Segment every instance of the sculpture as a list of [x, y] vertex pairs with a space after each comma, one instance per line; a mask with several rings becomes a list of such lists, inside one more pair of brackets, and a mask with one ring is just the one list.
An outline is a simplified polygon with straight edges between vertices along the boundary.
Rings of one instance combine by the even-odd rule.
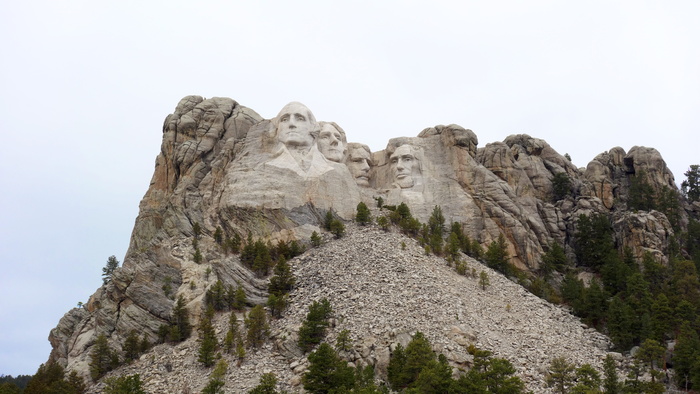
[[394, 186], [404, 189], [412, 188], [422, 183], [422, 167], [420, 159], [417, 157], [419, 149], [411, 145], [406, 144], [398, 147], [395, 150], [390, 156], [391, 167], [394, 175]]
[[331, 161], [341, 163], [344, 161], [347, 153], [347, 139], [344, 130], [334, 122], [319, 122], [320, 126], [320, 132], [317, 141], [318, 148], [325, 158]]
[[320, 127], [311, 111], [303, 104], [296, 102], [291, 102], [281, 109], [277, 117], [271, 120], [276, 130], [276, 137], [281, 144], [273, 159], [264, 164], [276, 167], [289, 169], [301, 176], [317, 176], [333, 169], [318, 149], [315, 143], [320, 131]]
[[349, 143], [347, 146], [347, 151], [348, 155], [346, 160], [346, 164], [349, 170], [358, 186], [365, 187], [369, 187], [370, 172], [371, 164], [371, 153], [369, 148], [367, 145], [358, 143]]

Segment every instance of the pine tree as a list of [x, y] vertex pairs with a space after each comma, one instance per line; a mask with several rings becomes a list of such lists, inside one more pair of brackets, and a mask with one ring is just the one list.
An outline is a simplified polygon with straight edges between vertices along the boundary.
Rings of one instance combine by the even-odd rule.
[[568, 362], [564, 357], [557, 357], [552, 360], [548, 371], [546, 375], [546, 383], [548, 387], [553, 387], [557, 393], [566, 394], [569, 388], [575, 381], [574, 371], [575, 369], [573, 365]]
[[696, 201], [700, 201], [700, 165], [694, 164], [696, 165], [690, 165], [689, 169], [683, 174], [688, 178], [681, 183], [681, 188], [682, 192], [691, 202]]
[[322, 241], [322, 239], [319, 234], [315, 231], [313, 231], [313, 233], [311, 235], [310, 241], [313, 247], [318, 247], [321, 245]]
[[479, 286], [483, 289], [481, 290], [486, 290], [486, 289], [490, 284], [488, 275], [485, 271], [481, 271], [479, 277]]
[[89, 364], [90, 374], [93, 380], [97, 380], [105, 374], [118, 366], [119, 362], [117, 353], [109, 346], [107, 338], [104, 334], [100, 334], [97, 338], [90, 353], [90, 360]]
[[273, 269], [273, 275], [270, 279], [268, 287], [268, 293], [280, 296], [287, 294], [292, 290], [296, 282], [296, 279], [292, 273], [290, 266], [282, 256]]
[[226, 372], [228, 368], [228, 365], [225, 359], [220, 359], [217, 363], [215, 367], [210, 376], [210, 378], [207, 384], [202, 391], [202, 394], [223, 394], [224, 392], [223, 388], [225, 384], [224, 379]]
[[413, 386], [419, 393], [450, 393], [454, 382], [452, 378], [452, 369], [445, 355], [440, 354], [437, 361], [431, 361], [422, 369]]
[[316, 345], [320, 343], [325, 336], [326, 330], [329, 323], [328, 321], [332, 314], [332, 308], [329, 301], [324, 297], [320, 302], [314, 301], [309, 307], [309, 311], [299, 330], [298, 339], [298, 344], [302, 351], [307, 352]]
[[338, 220], [339, 219], [335, 219], [331, 221], [330, 229], [331, 233], [335, 236], [336, 240], [342, 237], [345, 233], [345, 226], [342, 221]]
[[363, 226], [371, 223], [371, 214], [369, 209], [364, 202], [359, 202], [356, 208], [356, 222]]
[[547, 251], [542, 257], [542, 265], [541, 269], [545, 279], [548, 280], [550, 276], [553, 271], [561, 271], [565, 266], [567, 262], [566, 254], [564, 248], [560, 244], [556, 242], [551, 242]]
[[580, 215], [576, 223], [577, 230], [574, 239], [576, 256], [579, 264], [587, 267], [596, 268], [602, 265], [609, 253], [614, 250], [613, 230], [609, 220], [604, 214], [596, 214], [591, 216]]
[[233, 353], [235, 349], [236, 343], [240, 338], [240, 333], [238, 321], [237, 317], [235, 312], [231, 312], [229, 317], [228, 328], [224, 341], [224, 350], [228, 353]]
[[511, 274], [510, 265], [508, 261], [508, 254], [506, 241], [504, 235], [500, 233], [498, 239], [490, 244], [487, 250], [484, 258], [486, 263], [489, 267], [498, 271], [507, 276]]
[[560, 201], [565, 198], [571, 194], [571, 181], [569, 177], [566, 172], [561, 172], [554, 175], [552, 179], [552, 197], [554, 202]]
[[696, 387], [691, 378], [694, 363], [700, 360], [700, 339], [697, 333], [687, 321], [682, 326], [674, 349], [673, 358], [674, 377], [679, 388], [687, 390]]
[[401, 379], [403, 382], [407, 382], [409, 386], [416, 381], [422, 370], [427, 367], [429, 363], [435, 360], [436, 356], [433, 351], [430, 343], [421, 332], [416, 332], [406, 347], [405, 350], [406, 361], [402, 372]]
[[171, 319], [171, 327], [169, 337], [170, 341], [175, 342], [180, 342], [186, 339], [190, 336], [192, 328], [189, 322], [189, 314], [185, 306], [184, 296], [180, 295], [172, 312]]
[[125, 361], [129, 362], [134, 360], [138, 358], [142, 352], [138, 335], [136, 330], [131, 330], [124, 342], [122, 346], [122, 350], [124, 353]]
[[102, 268], [103, 283], [104, 285], [108, 284], [111, 280], [114, 272], [119, 266], [119, 262], [113, 254], [108, 259], [105, 267]]
[[212, 306], [209, 306], [206, 312], [200, 321], [198, 329], [199, 335], [199, 340], [198, 361], [202, 363], [205, 367], [209, 367], [213, 366], [216, 360], [216, 351], [218, 347], [218, 341], [216, 337], [216, 333], [213, 326], [213, 322], [214, 310]]
[[143, 388], [143, 382], [141, 382], [139, 374], [109, 378], [105, 380], [106, 386], [104, 389], [104, 394], [146, 394]]
[[582, 366], [576, 369], [575, 374], [576, 385], [571, 390], [571, 394], [579, 394], [600, 393], [601, 378], [599, 373], [589, 364], [583, 364]]
[[345, 361], [339, 358], [337, 354], [330, 345], [324, 342], [320, 345], [316, 351], [311, 353], [308, 357], [309, 365], [307, 372], [303, 375], [302, 380], [304, 389], [311, 393], [327, 393], [333, 390], [339, 392], [348, 392], [355, 386], [355, 376], [353, 368], [349, 367]]
[[671, 331], [673, 311], [665, 294], [661, 293], [656, 298], [651, 307], [652, 327], [652, 332], [653, 338], [663, 343], [666, 339], [666, 334]]
[[324, 219], [323, 228], [328, 231], [331, 231], [331, 225], [334, 219], [335, 219], [333, 214], [331, 210], [328, 210], [326, 214]]
[[239, 282], [235, 291], [233, 299], [232, 308], [237, 311], [242, 311], [247, 303], [247, 297], [245, 292], [241, 283]]
[[244, 321], [247, 332], [246, 338], [249, 346], [256, 348], [260, 347], [268, 337], [269, 333], [269, 326], [267, 322], [267, 318], [266, 313], [262, 305], [257, 305], [251, 309]]
[[406, 355], [403, 346], [399, 342], [392, 353], [390, 359], [387, 369], [387, 378], [392, 388], [396, 391], [398, 391], [406, 387], [409, 383], [404, 378], [404, 371], [406, 363]]
[[277, 383], [277, 379], [274, 373], [266, 373], [260, 376], [259, 384], [254, 388], [247, 393], [250, 394], [277, 394], [278, 392], [276, 389]]
[[605, 359], [603, 364], [604, 372], [603, 389], [606, 394], [618, 394], [621, 390], [621, 386], [618, 378], [616, 364], [614, 359], [609, 353]]

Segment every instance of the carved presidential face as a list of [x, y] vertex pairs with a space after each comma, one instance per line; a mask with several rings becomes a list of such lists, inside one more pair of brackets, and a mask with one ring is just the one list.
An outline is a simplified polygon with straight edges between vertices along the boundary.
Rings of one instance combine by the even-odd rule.
[[317, 140], [318, 147], [320, 151], [328, 160], [336, 162], [342, 163], [345, 157], [347, 150], [346, 143], [346, 139], [343, 133], [331, 123], [327, 123], [319, 122], [322, 124], [318, 139]]
[[307, 107], [300, 103], [293, 102], [285, 106], [280, 112], [277, 117], [278, 131], [278, 139], [287, 146], [302, 147], [307, 147], [313, 144], [315, 137], [313, 133], [316, 123], [310, 111]]
[[420, 163], [414, 154], [410, 145], [403, 145], [398, 147], [390, 157], [391, 166], [394, 173], [395, 183], [401, 188], [412, 188], [419, 178], [421, 174]]
[[348, 156], [346, 164], [350, 172], [359, 186], [368, 187], [369, 185], [370, 157], [370, 152], [360, 146], [348, 148]]

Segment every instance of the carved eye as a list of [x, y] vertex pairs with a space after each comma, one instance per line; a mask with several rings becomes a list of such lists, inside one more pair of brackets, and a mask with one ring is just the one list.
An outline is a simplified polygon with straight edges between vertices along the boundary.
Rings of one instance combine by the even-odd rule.
[[298, 114], [294, 117], [299, 121], [304, 121], [307, 119], [302, 115]]
[[280, 120], [281, 122], [285, 122], [289, 121], [290, 118], [289, 115], [284, 115]]

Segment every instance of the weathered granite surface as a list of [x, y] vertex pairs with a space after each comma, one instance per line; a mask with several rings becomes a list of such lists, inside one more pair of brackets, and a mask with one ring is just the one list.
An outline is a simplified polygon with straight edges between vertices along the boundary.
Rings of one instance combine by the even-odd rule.
[[[631, 177], [643, 173], [654, 191], [677, 190], [672, 175], [655, 149], [635, 146], [628, 153], [618, 146], [595, 157], [585, 169], [579, 169], [542, 140], [521, 133], [479, 148], [476, 133], [457, 125], [440, 125], [422, 130], [416, 137], [390, 138], [385, 149], [374, 153], [364, 144], [352, 142], [352, 130], [345, 131], [333, 122], [318, 122], [312, 112], [301, 103], [288, 103], [274, 119], [265, 119], [232, 99], [189, 96], [182, 99], [163, 124], [163, 140], [151, 184], [142, 200], [123, 267], [116, 271], [111, 282], [95, 291], [84, 309], [69, 311], [49, 336], [53, 349], [50, 359], [86, 374], [91, 344], [100, 333], [105, 333], [117, 349], [132, 328], [155, 338], [158, 327], [169, 319], [175, 297], [183, 294], [195, 321], [201, 310], [203, 293], [219, 278], [227, 285], [241, 282], [252, 304], [266, 300], [267, 279], [254, 276], [236, 257], [223, 254], [212, 236], [218, 227], [226, 237], [253, 235], [254, 239], [307, 241], [313, 231], [321, 232], [320, 225], [329, 209], [340, 219], [351, 220], [360, 201], [373, 205], [374, 198], [382, 197], [387, 204], [407, 203], [416, 217], [425, 223], [436, 204], [441, 207], [447, 222], [460, 222], [468, 236], [486, 247], [501, 234], [506, 236], [511, 263], [524, 270], [537, 270], [541, 256], [551, 242], [561, 242], [572, 256], [571, 243], [579, 214], [601, 213], [611, 217], [618, 247], [629, 246], [638, 257], [647, 252], [660, 257], [674, 232], [663, 212], [631, 212], [626, 207]], [[557, 202], [553, 198], [553, 176], [565, 172], [571, 182], [571, 194]], [[201, 264], [194, 263], [192, 240], [195, 222], [203, 229], [198, 245], [204, 258]], [[687, 221], [687, 215], [681, 211], [679, 222], [682, 228]], [[162, 288], [167, 281], [173, 292], [166, 295]], [[318, 291], [331, 292], [339, 290], [319, 286]], [[340, 260], [329, 259], [325, 265], [341, 264]], [[422, 291], [418, 279], [415, 290], [417, 298]]]

